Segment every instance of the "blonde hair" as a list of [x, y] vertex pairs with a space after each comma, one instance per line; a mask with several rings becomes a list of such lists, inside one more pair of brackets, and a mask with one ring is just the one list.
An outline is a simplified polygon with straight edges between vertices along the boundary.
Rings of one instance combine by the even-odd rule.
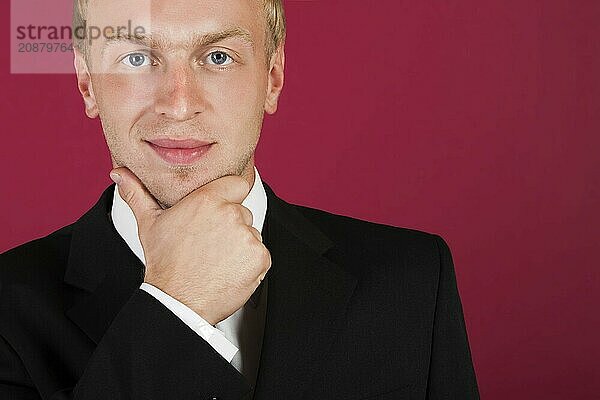
[[[283, 4], [283, 0], [258, 0], [263, 2], [264, 11], [266, 19], [266, 33], [265, 48], [267, 63], [280, 45], [285, 41], [286, 31], [286, 23]], [[83, 27], [84, 32], [87, 20], [87, 5], [90, 0], [74, 0], [72, 27], [72, 31], [75, 33], [78, 27]], [[73, 38], [74, 46], [85, 54], [87, 52], [85, 39], [73, 33]]]

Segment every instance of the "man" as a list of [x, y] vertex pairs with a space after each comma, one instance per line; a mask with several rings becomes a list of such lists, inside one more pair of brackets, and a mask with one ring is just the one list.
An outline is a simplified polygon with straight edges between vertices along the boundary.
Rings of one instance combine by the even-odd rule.
[[441, 237], [423, 232], [374, 224], [284, 202], [261, 180], [253, 160], [264, 113], [274, 113], [283, 86], [285, 23], [280, 0], [138, 0], [80, 1], [75, 8], [74, 26], [114, 27], [132, 25], [146, 28], [132, 33], [121, 31], [94, 41], [76, 40], [75, 58], [78, 82], [88, 117], [101, 119], [114, 168], [110, 175], [117, 184], [108, 187], [94, 206], [75, 223], [2, 254], [0, 282], [0, 399], [315, 399], [473, 399], [479, 397], [449, 248]]

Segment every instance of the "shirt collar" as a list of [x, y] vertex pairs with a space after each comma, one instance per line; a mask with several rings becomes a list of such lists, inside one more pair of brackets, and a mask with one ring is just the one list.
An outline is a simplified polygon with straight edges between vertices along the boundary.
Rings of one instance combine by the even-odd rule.
[[[134, 213], [125, 201], [121, 198], [116, 184], [115, 187], [113, 201], [111, 212], [112, 221], [117, 231], [137, 257], [145, 264], [145, 259], [142, 246], [139, 239], [137, 223]], [[253, 185], [245, 199], [243, 200], [242, 205], [249, 209], [253, 215], [253, 227], [262, 233], [267, 207], [267, 196], [261, 179], [257, 169], [254, 166], [255, 177]]]

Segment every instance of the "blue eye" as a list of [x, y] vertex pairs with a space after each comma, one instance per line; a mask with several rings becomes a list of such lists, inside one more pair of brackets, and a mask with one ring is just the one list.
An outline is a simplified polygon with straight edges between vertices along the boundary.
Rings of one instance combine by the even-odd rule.
[[233, 62], [233, 60], [231, 56], [230, 56], [226, 53], [222, 51], [215, 51], [210, 53], [208, 59], [209, 59], [211, 64], [219, 66], [228, 65]]
[[133, 68], [138, 68], [144, 66], [150, 65], [151, 63], [150, 57], [148, 55], [141, 53], [133, 53], [128, 55], [120, 62], [122, 62], [126, 65]]

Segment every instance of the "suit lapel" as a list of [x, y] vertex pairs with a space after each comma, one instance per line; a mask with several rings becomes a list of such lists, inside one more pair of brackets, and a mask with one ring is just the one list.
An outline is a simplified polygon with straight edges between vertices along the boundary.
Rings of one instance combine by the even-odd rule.
[[64, 279], [66, 283], [83, 290], [82, 295], [74, 305], [66, 311], [66, 315], [78, 326], [97, 344], [120, 309], [143, 281], [144, 269], [143, 263], [138, 259], [115, 229], [110, 217], [114, 188], [113, 183], [104, 192], [96, 204], [74, 224], [68, 263]]
[[329, 260], [324, 253], [334, 245], [323, 233], [291, 205], [278, 198], [269, 187], [265, 185], [268, 198], [265, 243], [271, 252], [272, 266], [267, 275], [268, 282], [267, 313], [255, 399], [280, 398], [290, 400], [302, 398], [305, 389], [309, 386], [312, 376], [318, 372], [320, 364], [325, 357], [332, 342], [341, 329], [345, 316], [346, 307], [356, 285], [357, 279]]

